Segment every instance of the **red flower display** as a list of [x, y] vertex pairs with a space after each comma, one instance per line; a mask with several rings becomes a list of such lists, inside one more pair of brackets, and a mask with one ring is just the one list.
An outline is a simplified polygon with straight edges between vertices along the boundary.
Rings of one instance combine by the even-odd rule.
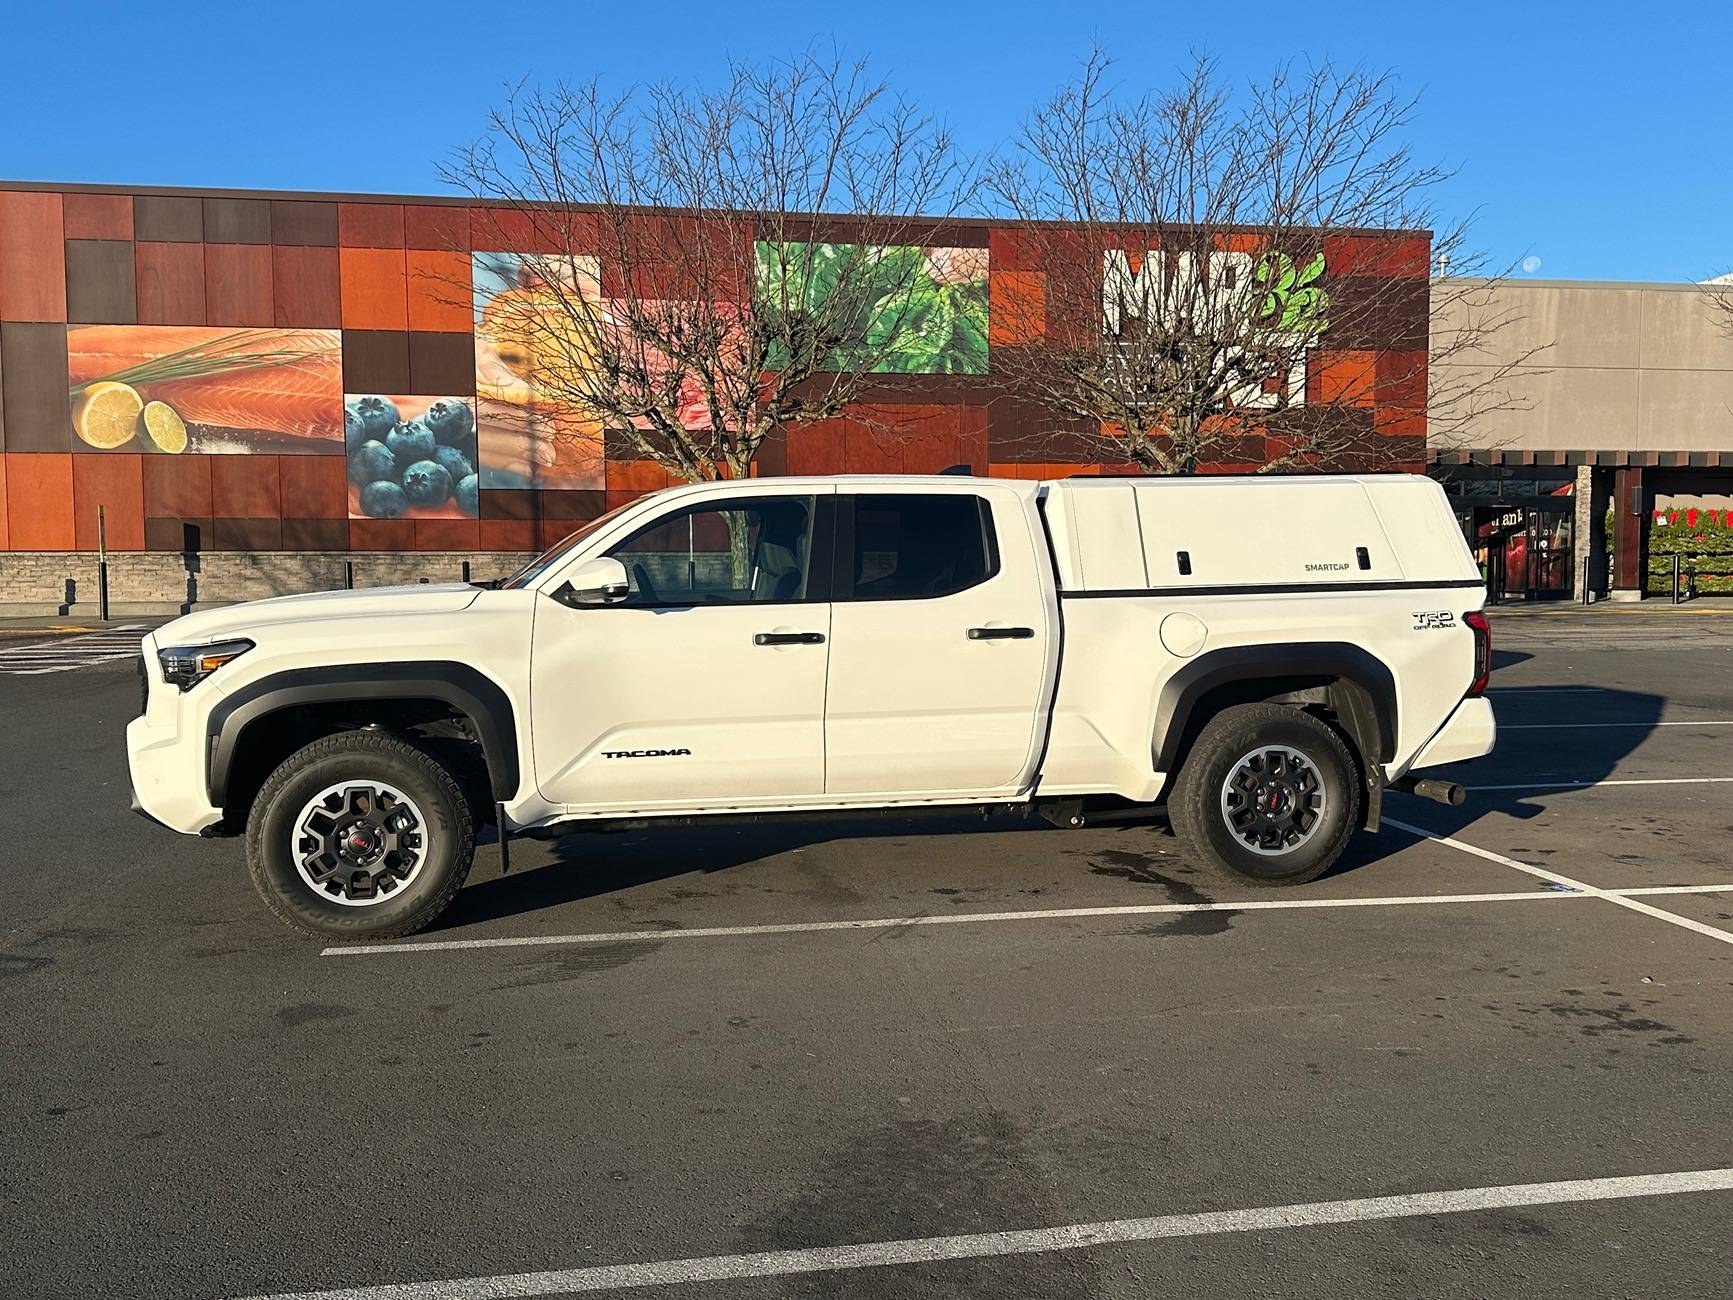
[[1697, 508], [1693, 507], [1686, 511], [1687, 526], [1693, 530], [1697, 527], [1699, 513]]

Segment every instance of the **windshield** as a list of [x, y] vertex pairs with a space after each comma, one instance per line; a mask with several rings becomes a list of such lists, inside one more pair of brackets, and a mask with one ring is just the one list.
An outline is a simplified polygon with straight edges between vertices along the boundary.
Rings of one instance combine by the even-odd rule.
[[534, 581], [543, 573], [630, 506], [636, 504], [635, 500], [618, 507], [585, 524], [531, 561], [501, 585], [501, 589], [517, 589], [525, 587]]

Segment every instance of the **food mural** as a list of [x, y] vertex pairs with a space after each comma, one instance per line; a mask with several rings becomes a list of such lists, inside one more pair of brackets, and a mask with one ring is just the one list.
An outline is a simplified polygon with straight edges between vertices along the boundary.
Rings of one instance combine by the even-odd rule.
[[475, 411], [471, 398], [364, 394], [347, 396], [344, 401], [344, 437], [348, 460], [350, 518], [394, 519], [399, 518], [458, 519], [479, 517], [479, 487]]
[[288, 453], [335, 454], [341, 446], [343, 415], [340, 331], [332, 330], [233, 329], [151, 325], [77, 325], [67, 330], [68, 367], [73, 429], [82, 448], [161, 453]]

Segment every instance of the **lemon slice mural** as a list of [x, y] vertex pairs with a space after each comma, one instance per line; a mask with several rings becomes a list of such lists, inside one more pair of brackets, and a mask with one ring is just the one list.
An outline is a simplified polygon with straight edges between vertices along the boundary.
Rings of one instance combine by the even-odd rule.
[[130, 441], [138, 430], [143, 404], [138, 392], [128, 384], [117, 382], [97, 382], [88, 386], [77, 398], [72, 411], [73, 425], [78, 436], [89, 445], [101, 449], [117, 448]]
[[184, 452], [188, 445], [188, 435], [185, 422], [173, 408], [163, 401], [153, 400], [143, 406], [139, 434], [146, 446], [158, 452], [176, 454]]

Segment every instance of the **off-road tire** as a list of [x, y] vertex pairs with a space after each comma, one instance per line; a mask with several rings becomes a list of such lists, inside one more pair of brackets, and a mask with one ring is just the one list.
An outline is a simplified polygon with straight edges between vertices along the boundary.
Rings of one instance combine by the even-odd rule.
[[[290, 755], [270, 774], [253, 802], [247, 824], [246, 845], [250, 876], [260, 895], [279, 919], [303, 934], [324, 939], [379, 939], [406, 936], [427, 927], [444, 911], [463, 884], [474, 857], [474, 824], [469, 800], [450, 772], [425, 752], [401, 738], [380, 731], [364, 730], [325, 736]], [[295, 820], [306, 802], [331, 784], [350, 780], [376, 780], [390, 785], [412, 799], [425, 818], [426, 856], [418, 872], [393, 896], [370, 906], [346, 906], [323, 899], [298, 873], [291, 849]]]
[[[1358, 764], [1343, 738], [1322, 720], [1295, 707], [1260, 703], [1229, 707], [1207, 721], [1181, 767], [1166, 806], [1173, 830], [1188, 850], [1241, 882], [1270, 887], [1299, 885], [1318, 878], [1336, 862], [1360, 823], [1362, 797]], [[1264, 745], [1290, 747], [1304, 756], [1318, 774], [1325, 792], [1325, 805], [1315, 830], [1294, 849], [1275, 854], [1259, 854], [1235, 836], [1222, 807], [1222, 788], [1243, 755]]]

